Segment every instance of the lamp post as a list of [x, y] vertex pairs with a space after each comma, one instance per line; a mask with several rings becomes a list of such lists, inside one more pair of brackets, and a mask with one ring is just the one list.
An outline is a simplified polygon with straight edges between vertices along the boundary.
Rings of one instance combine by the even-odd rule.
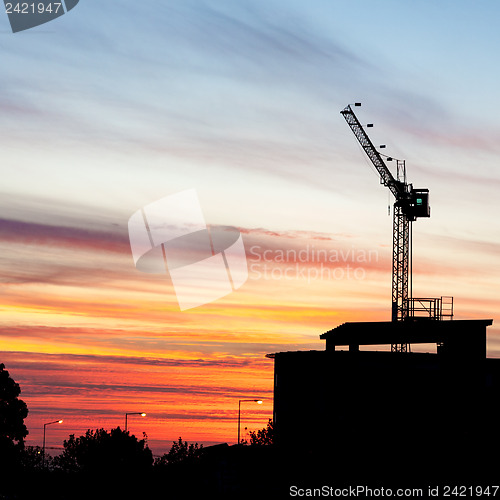
[[127, 431], [128, 427], [128, 415], [140, 415], [141, 417], [145, 417], [146, 415], [146, 413], [142, 412], [128, 412], [130, 413], [125, 413], [125, 431]]
[[240, 432], [241, 414], [241, 403], [244, 402], [255, 402], [258, 404], [262, 404], [263, 401], [258, 399], [241, 399], [243, 400], [239, 400], [238, 409], [238, 439], [237, 444], [240, 444]]
[[59, 423], [59, 424], [63, 422], [62, 418], [61, 420], [58, 420], [50, 422], [44, 424], [43, 437], [42, 457], [42, 467], [44, 467], [45, 461], [45, 452], [46, 432], [46, 426], [54, 424]]

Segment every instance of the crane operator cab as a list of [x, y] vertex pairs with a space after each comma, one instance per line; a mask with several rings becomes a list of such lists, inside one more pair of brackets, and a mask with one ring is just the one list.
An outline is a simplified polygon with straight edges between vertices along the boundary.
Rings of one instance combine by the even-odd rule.
[[411, 220], [415, 220], [421, 217], [430, 217], [429, 190], [424, 188], [420, 189], [415, 189], [411, 188], [407, 199], [405, 205], [404, 214]]

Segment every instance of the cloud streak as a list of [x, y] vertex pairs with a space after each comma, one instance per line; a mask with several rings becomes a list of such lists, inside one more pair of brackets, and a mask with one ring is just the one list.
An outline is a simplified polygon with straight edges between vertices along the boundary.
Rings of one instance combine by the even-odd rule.
[[64, 248], [69, 247], [73, 249], [89, 250], [103, 252], [123, 253], [130, 250], [130, 245], [126, 233], [116, 231], [116, 227], [111, 231], [107, 232], [100, 230], [93, 230], [67, 226], [61, 226], [2, 218], [0, 221], [0, 237], [3, 242], [13, 242], [26, 245], [42, 245], [55, 246]]

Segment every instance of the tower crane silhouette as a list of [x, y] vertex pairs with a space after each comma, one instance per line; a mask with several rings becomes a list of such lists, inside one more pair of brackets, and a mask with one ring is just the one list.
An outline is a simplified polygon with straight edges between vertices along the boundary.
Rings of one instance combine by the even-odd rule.
[[[391, 172], [384, 161], [383, 157], [388, 161], [393, 161], [391, 157], [379, 153], [368, 136], [352, 109], [350, 104], [340, 111], [362, 148], [380, 175], [380, 182], [389, 189], [395, 199], [393, 207], [393, 237], [392, 260], [392, 310], [391, 317], [392, 321], [402, 321], [414, 319], [416, 311], [424, 311], [430, 319], [441, 319], [445, 316], [453, 317], [453, 302], [451, 297], [451, 312], [447, 315], [443, 311], [443, 307], [450, 304], [444, 297], [433, 299], [414, 299], [411, 292], [412, 272], [412, 223], [419, 218], [430, 218], [429, 190], [425, 188], [417, 189], [407, 182], [405, 161], [396, 159], [396, 178]], [[390, 350], [404, 352], [408, 350], [407, 344], [393, 344]], [[362, 106], [359, 102], [353, 106]], [[373, 127], [371, 123], [366, 127]]]

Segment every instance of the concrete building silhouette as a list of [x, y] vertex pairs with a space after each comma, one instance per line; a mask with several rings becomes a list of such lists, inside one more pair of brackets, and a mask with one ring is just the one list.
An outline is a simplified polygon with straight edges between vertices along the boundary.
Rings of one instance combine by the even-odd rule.
[[[337, 461], [360, 465], [359, 459], [373, 465], [383, 457], [390, 457], [391, 466], [414, 470], [419, 463], [438, 467], [440, 460], [453, 461], [460, 470], [471, 471], [471, 467], [484, 469], [490, 465], [479, 464], [485, 453], [491, 457], [492, 445], [499, 446], [496, 428], [499, 415], [500, 389], [500, 359], [486, 359], [486, 333], [493, 320], [458, 320], [442, 321], [416, 318], [409, 321], [345, 323], [319, 336], [327, 343], [324, 351], [298, 351], [280, 352], [266, 355], [274, 360], [274, 415], [275, 441], [279, 448], [293, 450], [300, 444], [310, 456], [335, 456]], [[359, 347], [402, 343], [413, 344], [435, 344], [435, 353], [373, 351]]]

